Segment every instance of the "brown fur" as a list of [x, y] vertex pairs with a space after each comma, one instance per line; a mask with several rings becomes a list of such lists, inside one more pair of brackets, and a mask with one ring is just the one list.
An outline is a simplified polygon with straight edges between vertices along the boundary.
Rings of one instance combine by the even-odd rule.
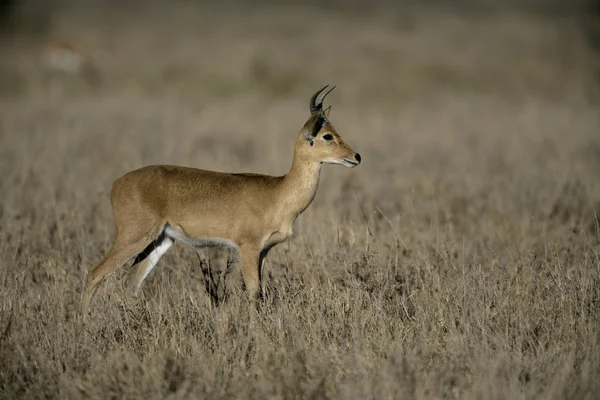
[[[131, 172], [119, 178], [113, 183], [111, 197], [117, 233], [116, 242], [100, 263], [88, 272], [82, 298], [82, 307], [87, 310], [97, 289], [108, 275], [140, 253], [155, 240], [167, 224], [189, 238], [215, 238], [231, 240], [239, 247], [243, 278], [250, 298], [255, 300], [260, 290], [260, 268], [269, 249], [293, 235], [293, 222], [310, 204], [314, 198], [318, 185], [322, 163], [338, 163], [352, 168], [360, 163], [360, 157], [343, 141], [327, 118], [330, 112], [321, 110], [313, 112], [296, 139], [292, 166], [287, 175], [278, 177], [246, 173], [228, 173], [202, 170], [180, 166], [162, 165], [147, 166]], [[149, 263], [145, 259], [140, 264], [136, 279], [140, 285]], [[327, 140], [322, 137], [327, 134], [333, 135], [333, 140]]]

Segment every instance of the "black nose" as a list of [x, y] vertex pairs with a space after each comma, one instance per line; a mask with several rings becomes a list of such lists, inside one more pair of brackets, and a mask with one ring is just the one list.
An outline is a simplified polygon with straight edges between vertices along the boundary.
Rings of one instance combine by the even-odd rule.
[[356, 153], [355, 158], [359, 163], [361, 162], [361, 158], [360, 154]]

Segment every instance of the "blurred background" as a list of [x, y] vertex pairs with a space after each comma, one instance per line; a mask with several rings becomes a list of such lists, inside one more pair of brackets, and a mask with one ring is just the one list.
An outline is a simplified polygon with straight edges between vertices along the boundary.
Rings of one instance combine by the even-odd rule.
[[[490, 393], [505, 393], [506, 398], [593, 398], [598, 394], [600, 283], [598, 260], [600, 245], [600, 0], [308, 1], [297, 2], [91, 1], [0, 0], [0, 360], [0, 397], [106, 398], [108, 392], [118, 397], [165, 398], [177, 391], [195, 398], [275, 398], [280, 397], [385, 398], [489, 398]], [[309, 96], [325, 84], [337, 86], [324, 103], [332, 106], [330, 120], [344, 140], [363, 157], [359, 168], [324, 166], [316, 199], [296, 223], [294, 238], [270, 251], [263, 276], [266, 299], [259, 325], [248, 329], [233, 295], [223, 309], [211, 308], [200, 279], [192, 279], [200, 261], [195, 251], [175, 245], [143, 284], [141, 298], [131, 297], [118, 273], [100, 289], [94, 318], [84, 324], [77, 316], [83, 276], [111, 247], [115, 235], [109, 200], [111, 182], [124, 173], [147, 164], [177, 164], [206, 169], [283, 175], [290, 169], [294, 139], [308, 117]]]
[[[438, 95], [440, 91], [477, 94], [497, 92], [510, 96], [532, 95], [567, 96], [583, 90], [585, 95], [595, 99], [598, 94], [587, 84], [599, 76], [583, 46], [600, 52], [600, 0], [547, 0], [365, 1], [292, 1], [283, 3], [231, 1], [224, 2], [136, 0], [125, 3], [112, 0], [0, 0], [0, 16], [3, 61], [0, 92], [4, 99], [39, 90], [63, 91], [69, 95], [80, 95], [93, 87], [97, 91], [142, 91], [148, 96], [168, 94], [182, 98], [252, 95], [280, 96], [291, 99], [304, 94], [324, 80], [333, 81], [345, 89], [340, 95], [344, 101], [355, 102], [372, 94], [381, 102], [415, 101], [425, 97]], [[33, 80], [28, 72], [67, 74], [59, 89], [49, 81], [62, 77], [46, 75]]]

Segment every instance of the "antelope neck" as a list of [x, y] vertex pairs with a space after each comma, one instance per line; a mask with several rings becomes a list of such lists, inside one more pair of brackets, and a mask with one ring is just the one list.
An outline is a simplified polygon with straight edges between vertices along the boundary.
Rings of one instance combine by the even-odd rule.
[[300, 157], [294, 154], [294, 160], [291, 168], [287, 175], [286, 174], [280, 184], [281, 189], [280, 196], [281, 202], [287, 209], [295, 215], [302, 213], [310, 204], [314, 198], [318, 187], [320, 177], [321, 163], [319, 162], [304, 160]]

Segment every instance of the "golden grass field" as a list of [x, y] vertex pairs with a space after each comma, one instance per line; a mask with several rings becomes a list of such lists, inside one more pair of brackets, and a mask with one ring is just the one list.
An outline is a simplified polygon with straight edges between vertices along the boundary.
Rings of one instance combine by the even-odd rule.
[[[330, 9], [288, 8], [180, 8], [170, 10], [57, 12], [47, 37], [15, 35], [0, 44], [0, 398], [121, 399], [239, 398], [440, 399], [596, 399], [600, 397], [600, 116], [599, 63], [575, 18], [506, 12], [482, 13], [415, 8], [361, 13]], [[333, 106], [330, 119], [345, 141], [362, 155], [363, 163], [354, 169], [325, 165], [315, 201], [295, 224], [295, 237], [270, 252], [263, 277], [265, 297], [252, 324], [236, 267], [227, 276], [228, 296], [216, 307], [207, 293], [200, 265], [212, 264], [215, 277], [225, 262], [219, 254], [204, 255], [176, 244], [146, 280], [140, 298], [130, 295], [125, 267], [103, 283], [87, 320], [78, 313], [84, 275], [111, 246], [115, 235], [108, 194], [114, 178], [146, 164], [169, 163], [215, 170], [283, 175], [290, 168], [294, 139], [307, 118], [310, 94], [326, 83], [338, 86], [325, 102]], [[68, 37], [92, 55], [94, 73], [69, 74], [51, 70], [41, 59], [44, 40]]]

